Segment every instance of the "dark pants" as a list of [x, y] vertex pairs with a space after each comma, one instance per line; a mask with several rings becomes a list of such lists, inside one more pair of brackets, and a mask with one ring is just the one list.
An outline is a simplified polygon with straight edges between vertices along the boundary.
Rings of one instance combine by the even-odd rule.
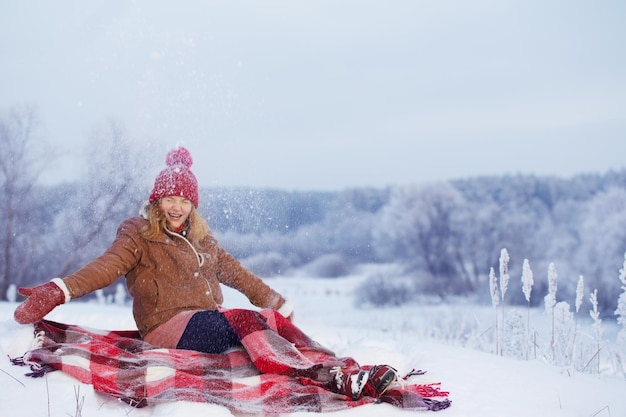
[[221, 353], [235, 346], [240, 346], [240, 342], [239, 338], [234, 332], [232, 328], [223, 314], [217, 311], [202, 311], [194, 314], [188, 323], [177, 345], [177, 349], [193, 350], [206, 353]]

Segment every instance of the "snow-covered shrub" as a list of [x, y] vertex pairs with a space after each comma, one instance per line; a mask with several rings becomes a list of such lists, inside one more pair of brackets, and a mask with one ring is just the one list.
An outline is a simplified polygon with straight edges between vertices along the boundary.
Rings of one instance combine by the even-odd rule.
[[604, 330], [602, 322], [598, 308], [598, 292], [596, 288], [590, 296], [590, 301], [592, 305], [592, 308], [589, 313], [594, 322], [592, 326], [594, 333], [595, 340], [597, 349], [596, 354], [597, 362], [596, 372], [600, 373], [600, 353], [603, 342], [604, 334]]
[[513, 310], [508, 312], [504, 321], [503, 326], [507, 331], [502, 334], [507, 336], [502, 340], [502, 347], [503, 355], [509, 357], [518, 359], [522, 359], [527, 355], [526, 338], [526, 332], [523, 315], [518, 310]]
[[524, 294], [526, 300], [528, 304], [527, 309], [526, 332], [526, 348], [527, 348], [525, 356], [527, 360], [529, 358], [530, 340], [530, 311], [531, 295], [533, 284], [534, 284], [533, 273], [530, 267], [529, 259], [524, 259], [523, 263], [521, 280], [522, 282], [522, 290]]
[[555, 313], [557, 285], [557, 281], [558, 275], [554, 263], [550, 263], [548, 269], [548, 294], [544, 298], [545, 309], [546, 313], [551, 314], [551, 332], [550, 347], [552, 360], [554, 361], [556, 356], [555, 349]]
[[17, 299], [17, 288], [15, 284], [10, 284], [7, 291], [6, 298], [7, 296], [7, 301], [11, 302], [15, 302]]
[[350, 262], [342, 255], [333, 253], [320, 256], [303, 267], [307, 274], [315, 277], [330, 278], [335, 278], [348, 275], [351, 268]]
[[495, 314], [495, 336], [494, 338], [496, 342], [495, 353], [499, 354], [500, 350], [499, 345], [499, 339], [500, 341], [499, 332], [498, 319], [497, 308], [500, 302], [498, 286], [498, 279], [492, 266], [490, 269], [489, 278], [490, 292], [492, 304]]
[[584, 279], [582, 275], [580, 275], [577, 285], [576, 293], [575, 308], [574, 331], [573, 339], [572, 344], [572, 350], [571, 357], [572, 365], [574, 365], [576, 350], [577, 337], [578, 325], [578, 314], [582, 305], [584, 294]]
[[[622, 357], [626, 344], [626, 253], [619, 278], [622, 285], [622, 293], [619, 297], [617, 309], [615, 313], [618, 318], [617, 322], [623, 326], [617, 337], [617, 350], [613, 350], [605, 338], [597, 289], [588, 297], [592, 307], [589, 313], [593, 321], [592, 326], [593, 332], [579, 332], [577, 326], [578, 314], [583, 303], [584, 293], [584, 277], [580, 275], [576, 287], [575, 310], [570, 312], [570, 306], [566, 301], [557, 302], [557, 281], [558, 275], [554, 263], [550, 263], [548, 267], [547, 293], [544, 298], [545, 312], [551, 323], [546, 328], [550, 331], [548, 343], [544, 342], [546, 338], [536, 331], [531, 336], [529, 323], [530, 309], [528, 313], [527, 325], [523, 326], [522, 314], [515, 310], [499, 316], [498, 308], [506, 291], [499, 287], [498, 276], [491, 266], [488, 280], [492, 304], [495, 315], [495, 332], [491, 328], [481, 331], [479, 339], [472, 336], [468, 339], [488, 342], [477, 345], [483, 350], [493, 352], [493, 341], [495, 341], [495, 354], [518, 358], [531, 356], [530, 347], [534, 352], [534, 358], [542, 357], [552, 364], [566, 368], [569, 372], [604, 373], [609, 365], [613, 368], [609, 372], [626, 375]], [[522, 290], [528, 304], [534, 282], [528, 260], [524, 260], [522, 271]], [[500, 277], [506, 277], [508, 271], [503, 267], [506, 263], [501, 253]]]
[[497, 277], [493, 268], [491, 268], [490, 271], [489, 276], [490, 292], [492, 304], [494, 310], [497, 310], [497, 306], [499, 305], [500, 300], [499, 296], [498, 283]]
[[269, 252], [255, 255], [242, 260], [241, 263], [252, 272], [262, 277], [273, 277], [285, 273], [290, 267], [289, 261], [281, 254], [277, 252]]
[[[502, 321], [503, 325], [501, 334], [502, 340], [501, 347], [504, 341], [506, 329], [505, 320], [505, 295], [508, 288], [508, 284], [510, 277], [508, 271], [508, 265], [510, 258], [507, 250], [504, 248], [502, 248], [499, 260], [500, 284], [500, 289], [502, 297]], [[500, 353], [502, 354], [502, 350]]]
[[367, 279], [359, 286], [355, 289], [355, 299], [356, 305], [370, 305], [379, 307], [394, 306], [398, 306], [408, 303], [414, 296], [414, 291], [410, 284], [405, 279], [394, 278], [380, 274], [375, 274]]
[[573, 314], [570, 310], [570, 306], [567, 302], [563, 301], [556, 304], [554, 310], [554, 321], [555, 325], [554, 330], [554, 351], [555, 355], [553, 359], [553, 364], [559, 366], [566, 366], [571, 365], [572, 360], [571, 356], [572, 352], [572, 348], [571, 346], [574, 340], [573, 336], [575, 328], [574, 318]]
[[127, 294], [125, 285], [121, 283], [116, 284], [116, 290], [114, 296], [113, 295], [114, 302], [116, 305], [120, 305], [121, 306], [125, 304], [127, 298]]
[[98, 303], [103, 305], [107, 303], [106, 296], [103, 289], [99, 289], [94, 292], [94, 293]]

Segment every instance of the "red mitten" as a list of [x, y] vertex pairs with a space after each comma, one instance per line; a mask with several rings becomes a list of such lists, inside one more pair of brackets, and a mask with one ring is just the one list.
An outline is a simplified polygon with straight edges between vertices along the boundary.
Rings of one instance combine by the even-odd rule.
[[58, 285], [52, 281], [32, 288], [19, 288], [18, 292], [22, 295], [28, 297], [24, 302], [17, 307], [14, 313], [14, 317], [17, 322], [21, 324], [27, 324], [36, 322], [40, 320], [44, 317], [57, 306], [66, 302], [66, 296], [64, 292]]

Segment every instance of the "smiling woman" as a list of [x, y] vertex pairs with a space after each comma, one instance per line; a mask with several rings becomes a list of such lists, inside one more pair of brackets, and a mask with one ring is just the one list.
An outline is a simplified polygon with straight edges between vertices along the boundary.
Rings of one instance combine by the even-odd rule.
[[[106, 252], [71, 275], [31, 288], [21, 288], [19, 293], [28, 298], [14, 311], [15, 320], [22, 324], [37, 323], [57, 306], [112, 284], [121, 276], [125, 276], [128, 289], [133, 299], [133, 314], [140, 337], [152, 346], [168, 349], [190, 350], [219, 355], [234, 348], [243, 348], [253, 360], [259, 372], [307, 379], [324, 390], [343, 395], [355, 401], [365, 396], [379, 399], [393, 387], [402, 387], [396, 370], [386, 365], [363, 368], [352, 358], [340, 358], [308, 337], [292, 324], [293, 308], [282, 295], [272, 289], [258, 277], [246, 269], [231, 255], [218, 245], [206, 221], [198, 212], [198, 182], [190, 168], [194, 160], [188, 150], [181, 147], [167, 153], [166, 167], [158, 174], [152, 191], [140, 217], [127, 218], [119, 227], [116, 238]], [[220, 285], [226, 285], [244, 294], [252, 304], [264, 310], [223, 309], [222, 304], [224, 300]], [[433, 403], [427, 404], [420, 399], [420, 407], [431, 407]]]

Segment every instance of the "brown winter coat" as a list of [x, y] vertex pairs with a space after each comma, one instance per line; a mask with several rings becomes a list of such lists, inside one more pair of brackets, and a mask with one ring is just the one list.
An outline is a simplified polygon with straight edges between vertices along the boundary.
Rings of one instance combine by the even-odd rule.
[[125, 276], [128, 289], [133, 299], [133, 314], [139, 331], [144, 336], [180, 312], [191, 310], [213, 310], [224, 301], [219, 284], [223, 284], [241, 291], [256, 307], [278, 309], [285, 302], [284, 298], [268, 286], [259, 278], [244, 268], [235, 258], [220, 247], [212, 236], [205, 238], [195, 250], [187, 239], [177, 234], [160, 234], [156, 239], [147, 239], [139, 232], [148, 221], [138, 216], [124, 221], [119, 227], [116, 238], [107, 251], [75, 273], [62, 279], [70, 291], [71, 298], [77, 298], [109, 285], [121, 276]]

